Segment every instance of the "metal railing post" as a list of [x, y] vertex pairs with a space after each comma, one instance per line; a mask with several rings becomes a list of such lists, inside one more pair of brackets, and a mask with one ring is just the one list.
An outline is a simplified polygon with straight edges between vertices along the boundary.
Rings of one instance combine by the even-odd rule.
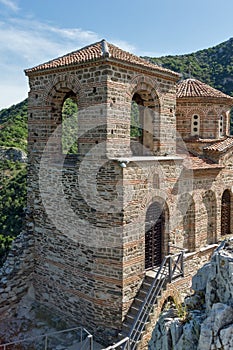
[[173, 257], [169, 256], [169, 266], [168, 264], [169, 270], [169, 277], [168, 280], [169, 278], [169, 283], [171, 283], [172, 279], [172, 258]]
[[181, 267], [182, 277], [184, 277], [184, 251], [182, 251], [181, 254]]
[[83, 328], [81, 328], [81, 344], [82, 346], [83, 336]]
[[45, 339], [45, 348], [43, 349], [47, 350], [48, 344], [48, 338], [46, 334]]
[[93, 350], [93, 336], [92, 335], [88, 335], [88, 337], [90, 341], [90, 350]]
[[127, 350], [131, 350], [130, 347], [130, 339], [128, 339], [127, 344]]

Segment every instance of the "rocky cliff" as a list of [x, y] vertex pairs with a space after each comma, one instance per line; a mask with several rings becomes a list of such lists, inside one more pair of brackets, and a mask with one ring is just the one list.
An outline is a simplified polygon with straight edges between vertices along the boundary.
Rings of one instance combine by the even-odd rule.
[[149, 350], [233, 350], [233, 239], [222, 242], [222, 243], [216, 250], [212, 257], [210, 262], [202, 267], [194, 277], [192, 283], [193, 295], [186, 297], [183, 305], [177, 305], [176, 301], [170, 300], [165, 307], [155, 327], [152, 338], [149, 344]]

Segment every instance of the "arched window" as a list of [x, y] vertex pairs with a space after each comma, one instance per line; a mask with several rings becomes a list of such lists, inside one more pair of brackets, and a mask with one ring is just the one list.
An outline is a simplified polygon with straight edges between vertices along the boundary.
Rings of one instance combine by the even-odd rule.
[[200, 131], [200, 116], [196, 114], [192, 116], [191, 125], [191, 135], [193, 136], [198, 135], [199, 137]]
[[77, 140], [78, 116], [78, 107], [77, 102], [76, 102], [74, 97], [67, 97], [64, 101], [62, 107], [62, 135], [61, 139], [62, 145], [62, 153], [65, 154], [77, 154], [78, 152]]
[[143, 108], [140, 107], [143, 106], [143, 102], [139, 95], [137, 94], [135, 94], [132, 101], [131, 106], [131, 117], [130, 134], [131, 140], [134, 140], [140, 142], [142, 145], [143, 141]]
[[[131, 114], [130, 137], [130, 143], [131, 151], [133, 155], [152, 155], [155, 148], [155, 141], [156, 137], [154, 128], [155, 120], [155, 102], [152, 97], [150, 93], [145, 90], [141, 90], [133, 95], [131, 106]], [[159, 128], [159, 125], [156, 126]]]
[[163, 207], [159, 202], [153, 202], [149, 207], [146, 214], [145, 231], [145, 269], [152, 268], [155, 266], [159, 266], [162, 261], [162, 247], [164, 238], [165, 220], [165, 215]]
[[226, 235], [231, 233], [231, 197], [230, 192], [229, 190], [225, 190], [223, 193], [222, 197], [221, 206], [221, 235]]
[[225, 116], [221, 115], [219, 121], [219, 137], [225, 136], [224, 135], [224, 117]]

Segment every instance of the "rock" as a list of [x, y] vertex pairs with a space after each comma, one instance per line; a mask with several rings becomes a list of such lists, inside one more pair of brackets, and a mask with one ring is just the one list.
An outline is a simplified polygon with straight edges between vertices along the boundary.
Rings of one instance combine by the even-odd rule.
[[176, 317], [171, 318], [172, 313], [168, 311], [162, 313], [156, 325], [149, 343], [149, 350], [223, 350], [229, 350], [233, 349], [233, 258], [233, 240], [228, 240], [220, 245], [213, 255], [210, 262], [202, 267], [193, 278], [192, 287], [195, 292], [193, 295], [185, 298], [185, 305], [188, 311], [186, 323], [183, 323]]
[[233, 311], [232, 307], [228, 306], [225, 304], [219, 303], [215, 303], [217, 304], [214, 304], [211, 311], [209, 315], [202, 324], [198, 346], [197, 350], [207, 350], [211, 349], [211, 344], [216, 344], [219, 332], [224, 326], [233, 323]]
[[11, 147], [9, 148], [1, 147], [0, 150], [0, 160], [2, 160], [7, 159], [7, 160], [23, 162], [23, 163], [27, 162], [27, 154], [23, 151], [20, 149]]
[[205, 291], [208, 278], [211, 269], [211, 265], [210, 263], [206, 263], [201, 269], [200, 268], [197, 274], [193, 277], [192, 282], [192, 289], [197, 292], [201, 291]]
[[219, 340], [220, 346], [224, 347], [224, 349], [233, 349], [233, 325], [229, 325], [231, 326], [225, 328], [220, 331]]

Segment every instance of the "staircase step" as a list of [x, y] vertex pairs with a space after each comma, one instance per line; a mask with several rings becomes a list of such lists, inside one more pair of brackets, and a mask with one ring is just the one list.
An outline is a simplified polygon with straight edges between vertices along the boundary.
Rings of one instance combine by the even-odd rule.
[[129, 324], [133, 324], [135, 319], [135, 315], [131, 313], [128, 313], [126, 317], [126, 323]]
[[135, 297], [134, 301], [134, 305], [140, 309], [141, 306], [144, 300], [144, 299], [137, 296], [138, 297]]
[[129, 334], [129, 333], [131, 329], [131, 326], [133, 326], [126, 323], [123, 323], [122, 328], [122, 332], [128, 334]]
[[119, 340], [125, 339], [124, 338], [129, 336], [129, 333], [124, 331], [123, 329], [118, 335]]
[[138, 299], [143, 299], [144, 302], [144, 298], [145, 299], [147, 295], [147, 291], [143, 290], [140, 290], [137, 296], [138, 297], [140, 298]]
[[135, 316], [137, 315], [140, 308], [139, 307], [135, 305], [135, 304], [134, 302], [129, 311], [129, 313], [130, 313]]

